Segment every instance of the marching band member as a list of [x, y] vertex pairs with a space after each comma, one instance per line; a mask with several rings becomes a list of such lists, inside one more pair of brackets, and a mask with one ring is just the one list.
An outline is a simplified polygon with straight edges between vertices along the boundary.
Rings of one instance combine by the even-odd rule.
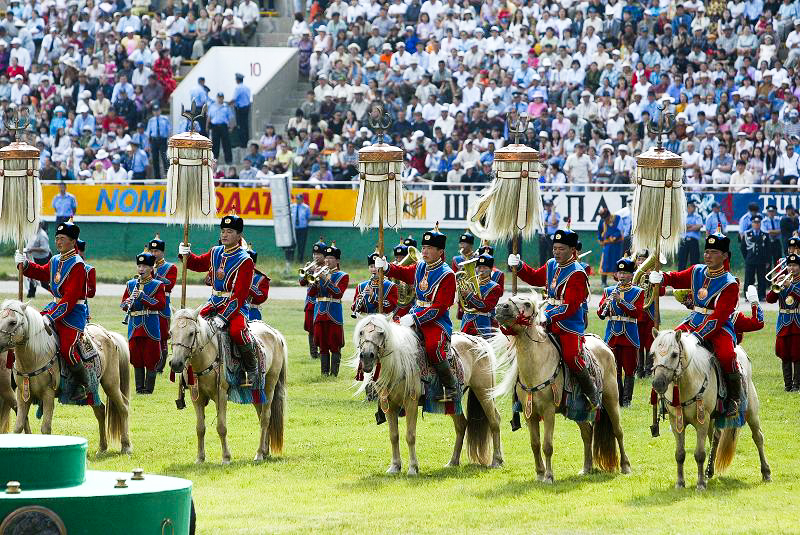
[[[247, 302], [248, 317], [249, 321], [262, 320], [261, 306], [268, 298], [270, 278], [254, 267], [254, 273]], [[255, 267], [257, 261], [257, 252], [253, 250], [247, 250], [248, 254], [252, 260]]]
[[772, 303], [778, 302], [780, 307], [776, 327], [776, 339], [775, 352], [782, 362], [782, 370], [786, 391], [800, 391], [800, 309], [798, 305], [800, 301], [800, 255], [791, 252], [786, 258], [786, 265], [788, 273], [781, 285], [772, 286], [766, 297], [767, 302]]
[[764, 313], [759, 302], [757, 290], [754, 285], [748, 286], [745, 294], [748, 302], [751, 308], [751, 316], [747, 316], [742, 312], [737, 310], [734, 314], [732, 319], [734, 330], [738, 345], [742, 344], [744, 333], [749, 332], [754, 332], [760, 330], [764, 327]]
[[[299, 280], [299, 286], [308, 286], [304, 309], [304, 329], [308, 334], [308, 339], [310, 355], [312, 359], [317, 359], [319, 354], [318, 348], [314, 340], [313, 328], [314, 320], [314, 312], [316, 300], [311, 294], [311, 287], [304, 273]], [[312, 246], [312, 261], [305, 266], [310, 271], [324, 267], [324, 251], [327, 246], [321, 239]]]
[[617, 365], [617, 377], [620, 405], [624, 407], [630, 406], [634, 387], [634, 379], [640, 342], [637, 321], [643, 313], [645, 294], [641, 287], [631, 285], [636, 267], [634, 261], [623, 257], [617, 263], [616, 277], [619, 284], [604, 289], [597, 313], [601, 319], [608, 319], [605, 336], [605, 342], [613, 351]]
[[176, 264], [165, 261], [165, 243], [157, 233], [156, 236], [149, 242], [148, 247], [149, 253], [154, 256], [155, 260], [153, 272], [153, 278], [161, 281], [164, 285], [164, 289], [166, 300], [166, 304], [159, 312], [161, 356], [157, 368], [157, 372], [161, 373], [166, 365], [168, 353], [168, 343], [171, 320], [171, 293], [175, 286], [177, 280], [178, 270]]
[[553, 258], [549, 259], [546, 264], [538, 268], [533, 268], [522, 262], [519, 255], [511, 254], [508, 258], [508, 266], [517, 268], [517, 274], [520, 279], [532, 286], [546, 287], [548, 298], [544, 311], [545, 317], [544, 328], [558, 337], [562, 348], [562, 358], [569, 367], [589, 401], [595, 407], [599, 406], [599, 396], [583, 358], [583, 338], [585, 330], [585, 315], [583, 307], [589, 295], [588, 278], [577, 259], [578, 234], [569, 229], [555, 231], [553, 238]]
[[408, 236], [408, 237], [403, 240], [403, 244], [407, 247], [412, 247], [412, 246], [416, 248], [418, 247], [418, 243], [416, 239], [411, 235]]
[[161, 328], [160, 315], [167, 302], [164, 282], [153, 277], [153, 270], [156, 260], [154, 255], [144, 252], [136, 257], [138, 276], [128, 281], [120, 306], [127, 313], [128, 337], [130, 360], [135, 372], [136, 393], [141, 394], [153, 394], [157, 369], [162, 354], [160, 326]]
[[406, 327], [415, 327], [421, 336], [427, 359], [435, 369], [443, 389], [442, 397], [437, 401], [452, 401], [459, 394], [455, 378], [447, 360], [452, 332], [452, 325], [449, 314], [449, 309], [455, 301], [456, 291], [456, 281], [454, 273], [444, 259], [444, 252], [446, 244], [446, 235], [440, 232], [437, 226], [423, 235], [421, 255], [423, 261], [407, 266], [400, 266], [388, 263], [385, 258], [376, 259], [375, 267], [387, 269], [388, 276], [414, 286], [416, 297], [415, 303], [408, 314], [400, 318], [399, 324]]
[[736, 356], [734, 351], [736, 340], [733, 324], [731, 319], [738, 303], [739, 285], [729, 270], [730, 254], [730, 239], [723, 234], [716, 232], [705, 238], [704, 264], [694, 265], [683, 271], [666, 273], [656, 271], [650, 272], [649, 281], [654, 284], [663, 283], [676, 289], [691, 289], [693, 304], [692, 312], [676, 330], [694, 333], [706, 342], [710, 343], [725, 375], [728, 397], [726, 416], [731, 417], [738, 415], [742, 384], [742, 375], [736, 363]]
[[[396, 279], [392, 279], [397, 289], [398, 298], [394, 313], [392, 317], [393, 321], [399, 321], [399, 318], [407, 314], [413, 305], [414, 297], [414, 293], [413, 286]], [[399, 265], [406, 257], [408, 253], [408, 246], [400, 242], [394, 249], [394, 263]]]
[[[368, 268], [371, 276], [368, 280], [360, 283], [356, 286], [354, 300], [351, 308], [354, 318], [356, 314], [373, 314], [378, 313], [378, 270], [375, 266], [375, 259], [380, 255], [376, 252], [371, 254], [367, 257]], [[397, 306], [398, 298], [398, 290], [397, 285], [385, 277], [383, 283], [383, 314], [392, 314]]]
[[794, 236], [788, 239], [787, 246], [787, 254], [800, 254], [800, 237]]
[[190, 244], [180, 243], [179, 257], [188, 256], [187, 267], [192, 271], [204, 273], [211, 270], [213, 278], [212, 292], [207, 303], [199, 314], [208, 319], [215, 330], [227, 328], [232, 342], [237, 346], [246, 374], [245, 382], [241, 386], [251, 386], [257, 379], [257, 349], [256, 344], [247, 328], [246, 303], [252, 281], [254, 268], [253, 261], [242, 246], [242, 234], [244, 227], [244, 219], [235, 215], [226, 215], [220, 221], [220, 237], [222, 245], [215, 246], [201, 256], [191, 253]]
[[88, 299], [94, 297], [96, 293], [96, 272], [95, 267], [85, 262], [86, 241], [79, 239], [76, 242], [78, 253], [84, 261], [84, 265], [86, 273], [86, 308], [87, 324], [90, 319], [90, 313]]
[[[652, 358], [650, 354], [650, 349], [654, 340], [653, 331], [655, 324], [655, 299], [649, 306], [645, 307], [642, 314], [640, 314], [637, 323], [637, 327], [640, 344], [639, 349], [639, 354], [637, 360], [637, 375], [641, 378], [648, 376], [652, 373]], [[636, 269], [649, 258], [649, 251], [645, 249], [638, 252], [635, 257]], [[660, 289], [660, 295], [664, 295], [663, 285]]]
[[[454, 273], [461, 270], [459, 264], [472, 258], [476, 254], [473, 249], [475, 238], [473, 234], [467, 229], [459, 238], [459, 254], [453, 257], [451, 261], [451, 268]], [[464, 311], [459, 300], [457, 307], [457, 319], [462, 319]]]
[[315, 343], [319, 349], [322, 375], [329, 375], [338, 376], [339, 367], [341, 358], [341, 350], [344, 345], [343, 314], [341, 302], [342, 297], [349, 283], [349, 274], [339, 270], [341, 251], [333, 242], [324, 249], [324, 259], [327, 270], [318, 276], [317, 280], [310, 286], [309, 295], [316, 298], [314, 310], [313, 330]]
[[[502, 269], [498, 269], [496, 266], [491, 269], [491, 280], [498, 284], [503, 292], [505, 287], [505, 275]], [[494, 257], [494, 247], [491, 246], [484, 240], [481, 246], [478, 251], [479, 255], [487, 254], [490, 256]]]
[[479, 283], [479, 291], [475, 292], [473, 287], [463, 290], [459, 285], [459, 290], [466, 305], [461, 324], [461, 332], [487, 338], [492, 335], [492, 328], [495, 324], [494, 315], [495, 308], [503, 292], [501, 287], [490, 278], [494, 264], [494, 258], [487, 254], [480, 254], [475, 270]]

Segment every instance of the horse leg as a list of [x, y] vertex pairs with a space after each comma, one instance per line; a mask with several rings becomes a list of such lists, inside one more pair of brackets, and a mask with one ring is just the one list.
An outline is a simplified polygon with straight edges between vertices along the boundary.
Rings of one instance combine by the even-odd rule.
[[31, 432], [30, 425], [28, 419], [28, 415], [31, 403], [30, 400], [25, 401], [22, 396], [22, 388], [19, 384], [16, 392], [17, 402], [17, 412], [13, 433], [25, 433], [30, 434]]
[[399, 407], [395, 406], [394, 407], [390, 406], [390, 411], [386, 414], [389, 426], [389, 432], [392, 451], [392, 460], [387, 472], [390, 474], [396, 474], [400, 472], [402, 465], [400, 453], [399, 440], [398, 415]]
[[230, 464], [231, 460], [231, 454], [229, 450], [227, 439], [227, 423], [226, 418], [227, 400], [227, 396], [217, 392], [216, 400], [217, 418], [217, 424], [216, 428], [221, 442], [222, 452], [222, 464], [225, 465]]
[[707, 487], [707, 481], [705, 480], [704, 465], [706, 456], [705, 445], [708, 430], [705, 425], [701, 425], [696, 428], [696, 446], [694, 455], [698, 471], [697, 490], [705, 490]]
[[452, 417], [454, 424], [456, 434], [456, 438], [452, 455], [452, 457], [446, 467], [455, 467], [460, 465], [460, 458], [466, 431], [467, 423], [466, 417], [462, 414], [453, 414]]
[[111, 404], [113, 403], [115, 410], [119, 412], [122, 420], [120, 441], [121, 445], [121, 453], [126, 454], [131, 454], [133, 450], [130, 439], [129, 432], [129, 407], [128, 402], [123, 395], [118, 384], [115, 387], [107, 389], [103, 386], [107, 396], [107, 402], [109, 406], [107, 410], [111, 410]]
[[[676, 488], [685, 488], [684, 470], [685, 452], [685, 429], [684, 432], [673, 431], [676, 443], [675, 458], [677, 466], [677, 477]], [[674, 421], [673, 423], [673, 430], [674, 428]]]
[[593, 437], [593, 429], [590, 423], [586, 422], [578, 422], [579, 427], [584, 448], [584, 461], [582, 470], [579, 473], [579, 475], [588, 475], [592, 473], [593, 467], [592, 447]]
[[105, 425], [107, 406], [102, 404], [92, 406], [93, 412], [98, 422], [100, 439], [99, 442], [98, 453], [102, 453], [106, 451], [108, 447], [108, 438]]
[[706, 473], [706, 480], [713, 478], [714, 474], [714, 465], [721, 432], [720, 430], [715, 428], [713, 424], [713, 420], [711, 420], [708, 425], [708, 429], [707, 434], [711, 447]]
[[205, 462], [205, 448], [204, 439], [206, 430], [205, 419], [205, 408], [209, 400], [201, 393], [199, 395], [197, 400], [193, 400], [193, 404], [195, 409], [196, 415], [197, 454], [196, 463], [201, 463]]
[[269, 413], [270, 409], [269, 404], [254, 404], [255, 409], [259, 419], [260, 429], [260, 435], [259, 446], [254, 461], [262, 461], [269, 456], [269, 435], [268, 431], [269, 421]]
[[[52, 434], [52, 424], [55, 402], [54, 391], [46, 385], [40, 398], [43, 411], [41, 425], [41, 434]], [[105, 437], [104, 432], [104, 428], [101, 422], [101, 447], [103, 446]]]
[[758, 405], [753, 404], [747, 412], [746, 419], [751, 431], [752, 437], [758, 451], [760, 462], [760, 466], [763, 482], [771, 482], [771, 470], [766, 458], [764, 450], [764, 438], [760, 426], [760, 420], [756, 411], [752, 408]]
[[545, 459], [545, 469], [544, 482], [552, 484], [554, 482], [554, 478], [552, 468], [553, 441], [555, 413], [551, 407], [544, 415], [544, 434], [543, 451]]
[[419, 466], [416, 451], [416, 431], [418, 411], [418, 401], [414, 396], [405, 403], [406, 421], [406, 439], [409, 452], [409, 463], [408, 476], [414, 476], [419, 473]]
[[490, 467], [493, 468], [501, 467], [504, 462], [502, 450], [500, 430], [500, 415], [493, 400], [488, 393], [478, 397], [489, 423], [489, 428], [492, 434], [493, 446], [493, 459]]
[[525, 417], [529, 429], [531, 449], [533, 454], [536, 468], [537, 481], [544, 481], [545, 470], [541, 455], [541, 448], [540, 429], [538, 416], [535, 412], [530, 418]]

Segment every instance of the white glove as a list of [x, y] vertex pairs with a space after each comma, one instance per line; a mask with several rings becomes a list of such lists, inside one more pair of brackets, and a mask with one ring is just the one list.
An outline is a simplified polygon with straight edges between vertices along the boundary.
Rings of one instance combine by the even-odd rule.
[[511, 267], [515, 267], [519, 266], [522, 262], [521, 260], [521, 256], [518, 254], [510, 254], [508, 257], [507, 264]]
[[415, 322], [413, 316], [409, 314], [402, 316], [399, 320], [399, 325], [401, 326], [410, 328], [414, 326]]
[[387, 257], [376, 257], [375, 260], [375, 265], [376, 269], [382, 269], [386, 270], [388, 267], [388, 262], [386, 258]]
[[759, 299], [757, 290], [755, 285], [749, 285], [746, 290], [745, 296], [747, 300], [750, 304], [758, 303]]
[[180, 243], [178, 249], [178, 253], [180, 256], [189, 255], [191, 251], [190, 248], [190, 244], [188, 244]]
[[16, 249], [14, 256], [15, 264], [18, 265], [22, 264], [23, 265], [27, 262], [27, 258], [21, 251], [17, 250]]
[[659, 284], [664, 281], [663, 280], [663, 273], [658, 271], [652, 271], [649, 275], [648, 279], [651, 284]]
[[218, 316], [214, 316], [214, 317], [211, 322], [213, 327], [217, 330], [221, 330], [225, 328], [226, 324], [225, 320], [222, 317]]

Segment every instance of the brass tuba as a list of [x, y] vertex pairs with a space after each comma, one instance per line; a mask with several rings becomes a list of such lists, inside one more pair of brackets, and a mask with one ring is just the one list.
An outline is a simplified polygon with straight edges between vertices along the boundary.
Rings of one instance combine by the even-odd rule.
[[419, 262], [420, 255], [418, 250], [413, 246], [408, 246], [408, 250], [407, 255], [396, 265], [401, 266], [407, 266], [415, 264]]
[[648, 307], [652, 304], [656, 297], [656, 289], [655, 285], [651, 284], [648, 279], [649, 272], [652, 271], [655, 266], [657, 260], [656, 255], [651, 253], [643, 263], [639, 266], [635, 272], [632, 280], [632, 284], [643, 289], [645, 293], [644, 309]]
[[462, 308], [466, 311], [471, 311], [472, 309], [466, 301], [466, 296], [471, 293], [475, 293], [480, 295], [480, 282], [477, 276], [476, 269], [478, 258], [474, 258], [457, 264], [460, 269], [456, 274], [456, 279], [458, 292], [459, 302]]
[[[402, 307], [408, 305], [414, 299], [415, 293], [414, 286], [400, 281], [395, 281], [398, 289], [398, 306]], [[414, 246], [409, 246], [407, 255], [396, 265], [401, 266], [407, 266], [415, 264], [418, 262], [420, 257], [419, 252]]]

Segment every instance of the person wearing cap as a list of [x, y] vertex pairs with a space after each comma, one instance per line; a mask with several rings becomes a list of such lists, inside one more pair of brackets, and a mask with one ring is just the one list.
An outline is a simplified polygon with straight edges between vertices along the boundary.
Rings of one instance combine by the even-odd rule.
[[[267, 300], [270, 286], [270, 278], [255, 267], [254, 268], [254, 273], [247, 300], [247, 312], [249, 321], [258, 321], [262, 320], [261, 307], [263, 303]], [[247, 251], [253, 263], [256, 267], [258, 255], [256, 251], [250, 249]]]
[[562, 358], [573, 373], [583, 393], [594, 407], [598, 407], [600, 403], [599, 394], [590, 376], [583, 358], [583, 337], [586, 326], [584, 303], [589, 298], [589, 285], [588, 278], [577, 258], [578, 234], [569, 229], [560, 229], [553, 236], [553, 257], [539, 268], [534, 268], [523, 262], [518, 254], [509, 254], [508, 265], [512, 268], [517, 268], [517, 276], [531, 286], [546, 287], [548, 299], [544, 309], [544, 328], [559, 339], [562, 350]]
[[[711, 346], [724, 374], [728, 394], [725, 415], [729, 417], [738, 416], [742, 384], [742, 374], [737, 365], [735, 350], [736, 339], [732, 319], [739, 300], [739, 283], [730, 272], [730, 239], [724, 234], [713, 232], [705, 239], [704, 264], [698, 264], [681, 271], [665, 273], [653, 270], [648, 277], [651, 284], [663, 284], [678, 289], [691, 289], [693, 307], [689, 315], [675, 330], [693, 333]], [[656, 382], [666, 380], [664, 377], [655, 379], [654, 386]]]
[[233, 107], [236, 121], [237, 141], [237, 146], [242, 147], [246, 147], [250, 134], [250, 112], [252, 101], [251, 89], [244, 84], [244, 75], [236, 72], [235, 76], [236, 82], [236, 86], [234, 90], [233, 97], [229, 103]]
[[325, 271], [316, 277], [315, 281], [310, 284], [309, 295], [316, 299], [314, 310], [313, 329], [314, 341], [319, 351], [322, 376], [332, 375], [337, 377], [341, 358], [341, 349], [345, 345], [343, 325], [343, 314], [341, 300], [349, 284], [349, 275], [340, 269], [341, 250], [336, 246], [334, 241], [323, 250]]
[[299, 193], [295, 195], [295, 203], [290, 206], [290, 213], [294, 228], [295, 234], [295, 249], [290, 249], [287, 253], [287, 260], [292, 261], [292, 253], [296, 254], [295, 260], [299, 263], [303, 263], [309, 225], [312, 215], [310, 207], [306, 202], [304, 194]]
[[71, 193], [67, 192], [66, 182], [59, 182], [59, 193], [54, 196], [51, 204], [56, 216], [56, 225], [70, 220], [76, 214], [77, 206], [77, 198]]
[[681, 240], [678, 251], [678, 271], [683, 271], [688, 266], [697, 264], [699, 261], [699, 243], [701, 239], [700, 231], [703, 226], [703, 218], [697, 213], [695, 201], [689, 200], [687, 204], [686, 230]]
[[776, 266], [782, 256], [780, 219], [777, 215], [777, 208], [775, 204], [769, 204], [766, 208], [766, 215], [762, 220], [762, 229], [767, 235], [769, 239], [769, 266]]
[[178, 250], [179, 257], [187, 256], [187, 268], [192, 271], [212, 274], [212, 292], [207, 303], [200, 311], [200, 315], [206, 318], [215, 330], [227, 329], [232, 342], [236, 347], [241, 357], [246, 376], [241, 386], [250, 386], [257, 383], [257, 351], [256, 344], [247, 328], [246, 306], [254, 271], [254, 263], [242, 245], [242, 235], [244, 228], [244, 220], [236, 215], [226, 215], [220, 221], [220, 245], [212, 247], [209, 251], [201, 255], [191, 253], [190, 244], [180, 243]]
[[215, 158], [221, 161], [219, 157], [221, 143], [227, 165], [233, 162], [229, 130], [232, 117], [230, 108], [224, 99], [224, 93], [218, 92], [216, 101], [211, 104], [208, 109], [207, 127], [210, 131], [212, 142], [212, 151]]
[[[503, 270], [493, 265], [491, 272], [491, 279], [498, 284], [503, 292], [505, 287], [505, 274]], [[487, 254], [490, 256], [494, 257], [494, 247], [488, 244], [488, 242], [484, 239], [481, 245], [478, 250], [479, 255]]]
[[[452, 257], [450, 266], [455, 274], [463, 269], [458, 265], [479, 256], [478, 254], [474, 249], [475, 237], [468, 229], [459, 236], [459, 254]], [[463, 309], [459, 300], [457, 312], [457, 319], [462, 319], [463, 313]]]
[[58, 224], [55, 235], [55, 243], [58, 253], [46, 264], [38, 264], [28, 261], [26, 256], [18, 249], [15, 253], [15, 263], [22, 268], [23, 275], [41, 282], [48, 282], [54, 300], [47, 304], [42, 311], [47, 323], [55, 329], [58, 339], [58, 355], [62, 364], [68, 369], [74, 388], [71, 398], [75, 402], [85, 399], [88, 393], [89, 380], [87, 371], [82, 363], [75, 346], [86, 325], [86, 272], [83, 261], [77, 250], [80, 228], [70, 220]]
[[169, 119], [165, 116], [161, 115], [161, 110], [159, 102], [152, 105], [153, 114], [148, 121], [145, 131], [150, 144], [154, 175], [154, 179], [159, 180], [162, 178], [161, 171], [162, 165], [165, 173], [168, 167], [167, 150], [167, 142], [171, 133], [171, 129]]
[[800, 391], [800, 255], [793, 253], [786, 256], [786, 267], [788, 271], [788, 275], [781, 285], [773, 285], [766, 297], [768, 303], [779, 303], [779, 310], [776, 327], [776, 337], [775, 352], [777, 357], [781, 360], [785, 391]]
[[[205, 84], [205, 78], [200, 76], [197, 80], [197, 84], [191, 89], [190, 94], [191, 102], [195, 105], [198, 110], [202, 110], [205, 105], [211, 103]], [[207, 123], [205, 115], [198, 118], [199, 127], [200, 125], [199, 133], [206, 135], [207, 131], [206, 127]], [[184, 131], [188, 131], [188, 127], [187, 129]]]
[[472, 281], [465, 281], [458, 286], [459, 296], [459, 305], [463, 301], [465, 307], [461, 323], [461, 332], [476, 336], [488, 338], [493, 334], [492, 328], [496, 326], [495, 313], [495, 308], [503, 293], [503, 289], [499, 284], [492, 280], [492, 272], [494, 268], [494, 257], [486, 252], [477, 256], [475, 271], [477, 279], [477, 289]]
[[[370, 275], [369, 279], [360, 283], [356, 286], [354, 298], [351, 308], [354, 318], [358, 314], [374, 314], [378, 313], [378, 291], [379, 285], [378, 270], [375, 266], [375, 259], [379, 256], [377, 251], [367, 256], [367, 263]], [[383, 281], [383, 313], [393, 315], [398, 303], [398, 286], [386, 276]]]
[[745, 286], [751, 286], [754, 282], [757, 284], [759, 300], [763, 300], [766, 294], [767, 286], [766, 274], [770, 265], [770, 247], [768, 234], [761, 229], [762, 217], [760, 214], [754, 214], [750, 220], [751, 227], [744, 234]]
[[376, 258], [376, 267], [386, 269], [387, 276], [414, 286], [415, 302], [408, 314], [400, 318], [399, 322], [401, 326], [415, 329], [421, 336], [424, 349], [428, 361], [435, 370], [442, 388], [442, 395], [437, 397], [437, 401], [451, 401], [460, 397], [456, 381], [447, 359], [450, 349], [452, 326], [449, 310], [456, 300], [456, 278], [453, 271], [443, 258], [446, 244], [446, 235], [440, 232], [437, 224], [433, 229], [424, 233], [422, 240], [421, 259], [417, 263], [404, 266], [388, 263], [385, 258]]
[[162, 373], [167, 360], [168, 352], [168, 343], [171, 320], [171, 293], [175, 286], [178, 272], [176, 264], [169, 262], [165, 260], [165, 243], [157, 233], [154, 238], [150, 240], [146, 248], [150, 254], [154, 256], [155, 260], [153, 268], [153, 278], [162, 282], [164, 286], [165, 298], [165, 305], [163, 309], [159, 311], [160, 338], [161, 356], [156, 369], [158, 373]]
[[318, 269], [324, 267], [324, 250], [328, 247], [321, 237], [312, 247], [312, 261], [305, 267], [306, 271], [301, 270], [301, 276], [299, 279], [299, 286], [307, 286], [307, 293], [304, 308], [304, 329], [308, 334], [308, 340], [311, 359], [316, 359], [319, 355], [318, 348], [314, 339], [313, 328], [314, 311], [316, 303], [316, 297], [312, 294], [308, 276]]
[[136, 184], [137, 183], [141, 184], [145, 181], [147, 168], [149, 163], [149, 159], [146, 152], [141, 148], [138, 140], [131, 139], [129, 147], [129, 159], [132, 183]]
[[136, 256], [138, 275], [127, 282], [120, 306], [127, 313], [128, 341], [131, 363], [134, 368], [136, 394], [153, 394], [157, 369], [162, 357], [160, 315], [166, 305], [165, 284], [160, 280], [152, 276], [156, 257], [146, 251]]

